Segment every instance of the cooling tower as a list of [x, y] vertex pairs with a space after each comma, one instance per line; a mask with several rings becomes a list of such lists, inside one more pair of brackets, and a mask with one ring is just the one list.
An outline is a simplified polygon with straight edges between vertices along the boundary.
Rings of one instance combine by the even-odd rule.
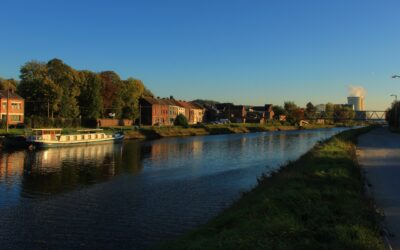
[[348, 103], [349, 105], [353, 105], [355, 111], [363, 111], [365, 110], [364, 105], [364, 97], [358, 97], [352, 96], [347, 98], [348, 99]]

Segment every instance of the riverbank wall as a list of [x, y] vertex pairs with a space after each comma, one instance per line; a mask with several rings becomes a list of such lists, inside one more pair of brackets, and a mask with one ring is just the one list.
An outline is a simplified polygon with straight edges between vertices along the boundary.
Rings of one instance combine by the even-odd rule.
[[364, 179], [356, 160], [355, 143], [358, 136], [372, 128], [362, 128], [343, 132], [317, 145], [299, 159], [284, 166], [279, 171], [268, 176], [262, 176], [254, 189], [244, 194], [241, 198], [215, 218], [208, 223], [187, 233], [175, 240], [161, 245], [158, 249], [386, 249], [380, 236], [379, 217], [374, 208], [373, 202], [365, 196]]

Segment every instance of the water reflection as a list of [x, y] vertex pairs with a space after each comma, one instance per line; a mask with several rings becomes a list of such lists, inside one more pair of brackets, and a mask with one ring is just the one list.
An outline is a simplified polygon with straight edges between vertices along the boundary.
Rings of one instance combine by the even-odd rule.
[[23, 177], [25, 157], [25, 152], [16, 152], [14, 153], [4, 154], [0, 156], [0, 208], [4, 203], [4, 205], [14, 203], [18, 200], [21, 187], [20, 183]]
[[[121, 144], [106, 144], [80, 147], [58, 148], [32, 152], [24, 151], [0, 154], [0, 231], [0, 245], [6, 248], [27, 249], [39, 242], [47, 242], [47, 248], [54, 249], [102, 248], [107, 249], [142, 249], [150, 247], [159, 240], [172, 238], [186, 230], [205, 222], [228, 205], [243, 192], [253, 187], [262, 173], [267, 173], [275, 170], [288, 160], [294, 160], [313, 146], [317, 141], [331, 136], [342, 129], [276, 132], [162, 139], [142, 142], [128, 141]], [[26, 235], [22, 240], [15, 235]]]
[[210, 174], [231, 169], [246, 168], [257, 166], [258, 170], [252, 170], [255, 177], [265, 170], [265, 165], [278, 167], [279, 164], [297, 157], [304, 152], [317, 140], [333, 133], [326, 130], [316, 131], [263, 133], [259, 134], [235, 135], [225, 135], [205, 137], [173, 138], [143, 142], [130, 141], [123, 144], [101, 144], [97, 145], [56, 148], [38, 151], [21, 151], [0, 154], [0, 196], [3, 204], [18, 200], [18, 196], [31, 197], [54, 194], [109, 180], [113, 177], [122, 173], [137, 174], [143, 170], [148, 171], [154, 171], [173, 168], [181, 168], [187, 170], [166, 175], [162, 178], [181, 178], [186, 176]]
[[128, 145], [109, 143], [89, 146], [82, 146], [58, 148], [53, 148], [37, 151], [21, 151], [1, 154], [0, 169], [0, 197], [4, 197], [3, 202], [6, 200], [10, 201], [17, 200], [19, 193], [23, 196], [28, 196], [47, 195], [72, 190], [76, 188], [108, 180], [114, 176], [123, 172], [132, 173], [140, 172], [142, 167], [141, 160], [141, 149], [138, 143], [132, 143]]

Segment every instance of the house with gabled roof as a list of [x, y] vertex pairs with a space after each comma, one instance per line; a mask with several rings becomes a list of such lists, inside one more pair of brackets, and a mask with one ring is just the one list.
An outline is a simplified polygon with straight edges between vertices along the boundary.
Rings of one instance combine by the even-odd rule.
[[[1, 119], [3, 123], [7, 123], [6, 122], [8, 118], [8, 124], [11, 125], [21, 124], [24, 123], [24, 99], [20, 96], [12, 91], [0, 90], [0, 95], [1, 109], [0, 111], [1, 115]], [[8, 112], [8, 116], [7, 118], [7, 114]]]
[[192, 102], [180, 101], [178, 101], [178, 102], [181, 106], [185, 108], [185, 115], [188, 120], [188, 123], [191, 124], [195, 124], [203, 122], [205, 110], [204, 108], [197, 104]]
[[148, 97], [143, 97], [139, 99], [140, 119], [140, 124], [143, 125], [152, 125], [150, 126], [159, 125], [170, 125], [169, 114], [169, 103], [164, 100], [158, 98]]

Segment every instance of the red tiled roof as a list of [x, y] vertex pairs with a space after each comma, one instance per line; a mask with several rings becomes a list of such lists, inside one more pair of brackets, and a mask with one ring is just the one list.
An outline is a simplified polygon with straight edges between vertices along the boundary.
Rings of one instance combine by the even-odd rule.
[[[25, 99], [23, 98], [17, 94], [13, 92], [9, 91], [9, 98], [16, 99]], [[7, 91], [5, 90], [0, 90], [0, 98], [7, 98]]]
[[142, 99], [143, 99], [150, 104], [167, 105], [173, 106], [177, 106], [184, 107], [181, 103], [173, 99], [165, 98], [158, 98], [146, 97], [142, 97]]
[[204, 108], [200, 107], [197, 105], [193, 103], [184, 101], [178, 101], [178, 102], [182, 107], [190, 109], [202, 109]]

